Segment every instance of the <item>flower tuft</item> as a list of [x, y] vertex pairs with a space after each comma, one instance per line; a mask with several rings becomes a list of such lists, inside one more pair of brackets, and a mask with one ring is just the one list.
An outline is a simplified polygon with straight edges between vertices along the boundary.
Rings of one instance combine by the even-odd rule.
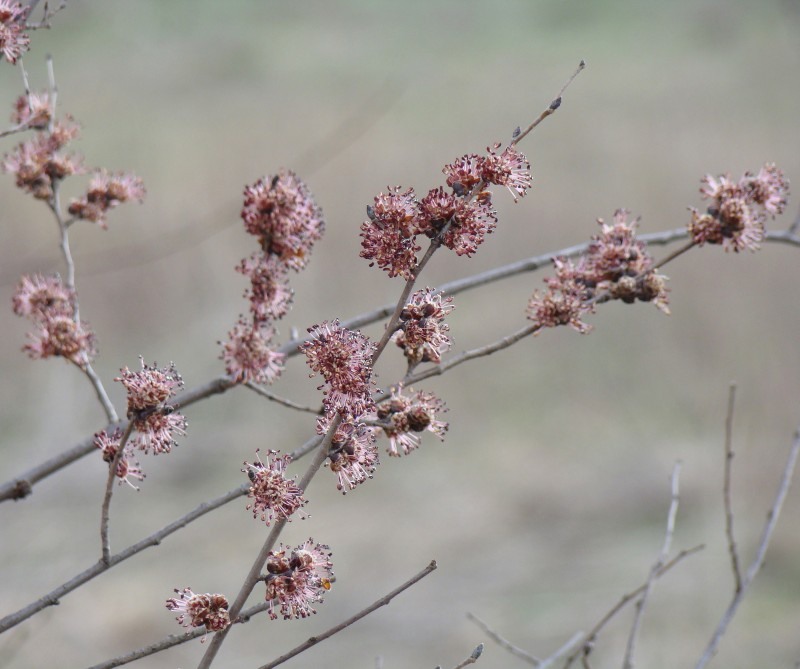
[[282, 372], [286, 355], [271, 348], [270, 343], [275, 331], [271, 326], [260, 327], [240, 319], [230, 332], [228, 341], [221, 343], [223, 348], [220, 358], [224, 361], [226, 371], [235, 383], [246, 383], [251, 382], [268, 385], [274, 382]]
[[398, 347], [402, 348], [410, 366], [425, 362], [432, 362], [437, 364], [441, 363], [441, 354], [450, 349], [452, 343], [447, 334], [449, 327], [443, 320], [454, 308], [452, 297], [444, 298], [432, 289], [427, 287], [414, 293], [400, 314], [401, 329], [393, 336], [393, 340]]
[[418, 433], [425, 431], [432, 432], [442, 441], [449, 426], [446, 422], [435, 419], [437, 414], [447, 411], [443, 401], [431, 393], [419, 391], [410, 396], [404, 395], [402, 385], [392, 389], [391, 397], [378, 404], [376, 413], [378, 425], [389, 439], [388, 455], [393, 456], [407, 455], [421, 445], [421, 439]]
[[70, 214], [79, 219], [97, 223], [103, 229], [107, 228], [106, 216], [107, 212], [125, 202], [132, 200], [144, 201], [145, 190], [142, 180], [134, 175], [125, 173], [111, 174], [104, 170], [97, 170], [91, 180], [86, 193], [82, 198], [73, 200], [68, 209]]
[[[219, 594], [196, 594], [188, 587], [182, 590], [174, 589], [178, 597], [166, 599], [166, 608], [171, 611], [176, 611], [180, 614], [175, 618], [183, 627], [205, 627], [208, 632], [216, 632], [226, 628], [231, 624], [228, 611], [229, 606], [226, 596]], [[201, 639], [201, 643], [205, 642], [206, 636]]]
[[[127, 443], [123, 454], [117, 465], [116, 476], [120, 479], [119, 484], [126, 483], [138, 492], [139, 488], [129, 479], [135, 479], [142, 482], [146, 476], [142, 471], [138, 462], [134, 459], [133, 450]], [[112, 463], [118, 451], [123, 432], [118, 427], [110, 435], [105, 431], [94, 434], [94, 445], [101, 450], [103, 460], [108, 464]]]
[[[355, 421], [348, 417], [342, 421], [335, 431], [328, 453], [326, 464], [337, 475], [337, 489], [344, 494], [372, 477], [379, 462], [374, 429]], [[330, 422], [330, 416], [321, 416], [317, 422], [317, 434], [326, 434]]]
[[310, 538], [292, 551], [281, 545], [277, 551], [270, 551], [266, 564], [266, 599], [269, 603], [268, 613], [271, 619], [277, 619], [276, 605], [284, 619], [305, 618], [317, 612], [311, 605], [322, 600], [323, 594], [331, 588], [333, 574], [328, 545], [316, 543]]
[[257, 453], [257, 461], [253, 463], [244, 462], [245, 468], [241, 471], [247, 474], [251, 484], [248, 497], [254, 501], [248, 504], [246, 510], [252, 509], [254, 519], [260, 518], [268, 527], [275, 518], [290, 521], [293, 514], [299, 511], [302, 519], [308, 516], [301, 509], [308, 502], [303, 496], [303, 491], [297, 486], [296, 478], [290, 479], [285, 476], [285, 471], [292, 458], [288, 455], [279, 456], [279, 451], [269, 450], [267, 454], [267, 464], [263, 463]]
[[0, 53], [9, 63], [14, 64], [24, 52], [29, 49], [30, 39], [28, 35], [23, 32], [24, 24], [28, 11], [21, 3], [14, 0], [0, 0]]

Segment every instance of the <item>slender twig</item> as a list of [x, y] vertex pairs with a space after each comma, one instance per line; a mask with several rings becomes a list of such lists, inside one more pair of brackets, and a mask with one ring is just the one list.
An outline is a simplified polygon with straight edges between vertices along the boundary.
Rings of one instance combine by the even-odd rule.
[[259, 395], [288, 408], [311, 413], [316, 415], [320, 415], [320, 409], [298, 404], [287, 399], [278, 396], [271, 393], [262, 387], [252, 382], [248, 382], [243, 385]]
[[109, 462], [109, 469], [101, 512], [100, 536], [101, 538], [101, 560], [104, 564], [109, 565], [111, 556], [108, 529], [110, 513], [110, 505], [119, 464], [124, 456], [126, 444], [133, 430], [134, 422], [130, 421], [121, 438], [115, 454], [110, 464]]
[[[647, 586], [646, 582], [634, 590], [624, 595], [595, 625], [583, 638], [581, 645], [567, 658], [563, 669], [570, 667], [579, 657], [590, 652], [596, 640], [598, 635], [613, 617], [629, 603], [642, 594]], [[660, 577], [685, 558], [703, 549], [705, 545], [701, 544], [688, 549], [682, 550], [673, 558], [661, 567], [656, 574], [656, 579]]]
[[634, 665], [635, 646], [640, 632], [642, 619], [650, 592], [660, 570], [666, 561], [671, 547], [679, 501], [679, 478], [681, 466], [679, 461], [674, 466], [671, 478], [671, 500], [668, 515], [665, 535], [662, 548], [656, 561], [651, 569], [641, 595], [637, 600], [634, 618], [629, 636], [623, 661], [623, 669], [632, 669]]
[[454, 667], [454, 669], [462, 669], [467, 666], [475, 663], [481, 656], [483, 652], [484, 648], [484, 644], [480, 643], [472, 652], [469, 657], [465, 658], [464, 660]]
[[732, 508], [731, 489], [731, 473], [734, 454], [732, 447], [733, 422], [736, 388], [736, 384], [731, 382], [729, 392], [728, 404], [725, 422], [725, 430], [724, 449], [725, 453], [724, 468], [723, 496], [725, 515], [725, 529], [733, 574], [735, 582], [735, 592], [740, 592], [742, 585], [741, 570], [737, 548], [734, 536], [734, 517]]
[[767, 520], [763, 529], [755, 557], [742, 578], [741, 587], [734, 595], [723, 615], [700, 659], [694, 669], [701, 669], [707, 665], [716, 653], [719, 644], [729, 625], [755, 577], [761, 568], [773, 533], [775, 529], [782, 507], [791, 484], [800, 449], [800, 428], [795, 433], [788, 458], [777, 490], [775, 499], [767, 515]]
[[487, 623], [471, 612], [467, 612], [467, 618], [474, 622], [479, 627], [496, 643], [511, 654], [536, 667], [540, 667], [542, 663], [541, 659], [516, 646], [502, 636], [490, 627]]
[[[191, 630], [181, 635], [170, 635], [164, 639], [147, 646], [92, 666], [88, 669], [111, 669], [160, 652], [208, 634], [206, 627], [200, 627]], [[248, 622], [254, 616], [268, 609], [270, 602], [262, 602], [241, 612], [233, 624], [240, 624]]]
[[0, 633], [17, 625], [45, 608], [59, 604], [62, 597], [115, 566], [148, 548], [160, 545], [163, 539], [193, 522], [208, 513], [248, 493], [250, 486], [249, 481], [215, 499], [203, 503], [185, 515], [116, 554], [111, 556], [107, 564], [99, 561], [37, 600], [16, 612], [0, 619]]
[[84, 366], [77, 365], [79, 369], [83, 372], [91, 383], [97, 397], [104, 410], [107, 419], [110, 423], [114, 423], [118, 422], [119, 418], [115, 408], [112, 403], [102, 382], [90, 363], [86, 362]]
[[258, 669], [272, 669], [277, 666], [296, 656], [320, 642], [336, 634], [381, 607], [387, 605], [398, 595], [434, 571], [438, 567], [434, 559], [424, 569], [397, 588], [382, 597], [358, 613], [324, 632], [314, 636], [292, 650]]
[[555, 112], [561, 105], [563, 95], [567, 88], [582, 70], [585, 68], [586, 64], [584, 60], [581, 60], [576, 70], [562, 87], [558, 94], [544, 111], [524, 130], [515, 135], [510, 143], [511, 146], [515, 146], [546, 118]]
[[[586, 251], [589, 243], [581, 243], [554, 252], [534, 256], [467, 277], [440, 285], [439, 292], [449, 295], [454, 295], [524, 273], [535, 271], [551, 264], [553, 257], [574, 257]], [[94, 451], [93, 438], [87, 437], [76, 445], [0, 485], [0, 501], [21, 499], [29, 495], [34, 484], [84, 456]], [[236, 386], [228, 377], [222, 375], [184, 392], [172, 403], [177, 406], [185, 407], [216, 394], [221, 394]], [[353, 329], [376, 322], [391, 315], [396, 305], [387, 304], [342, 322], [343, 327]], [[650, 244], [663, 245], [686, 238], [689, 234], [683, 228], [641, 235], [637, 237]], [[800, 247], [800, 236], [785, 230], [767, 232], [764, 240]], [[298, 354], [300, 346], [306, 339], [293, 339], [278, 349], [289, 357]], [[124, 420], [121, 424], [105, 426], [107, 431], [116, 427], [125, 428]], [[431, 371], [418, 379], [429, 377], [441, 372]]]

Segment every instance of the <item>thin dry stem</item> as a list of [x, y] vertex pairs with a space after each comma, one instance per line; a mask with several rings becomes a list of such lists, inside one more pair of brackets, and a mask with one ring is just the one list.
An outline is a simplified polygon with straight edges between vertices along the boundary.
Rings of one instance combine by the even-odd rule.
[[320, 409], [299, 404], [271, 393], [259, 385], [252, 382], [248, 382], [243, 385], [257, 394], [269, 400], [286, 407], [299, 411], [311, 413], [315, 415], [320, 415], [321, 413]]
[[771, 538], [776, 526], [782, 507], [791, 484], [800, 449], [800, 428], [795, 433], [789, 455], [776, 494], [775, 500], [767, 515], [767, 520], [763, 529], [755, 557], [743, 577], [740, 589], [736, 591], [695, 668], [701, 669], [707, 665], [716, 653], [720, 642], [737, 611], [752, 582], [762, 566]]
[[674, 467], [671, 478], [671, 500], [668, 515], [664, 540], [659, 556], [651, 569], [641, 595], [637, 601], [634, 619], [629, 636], [623, 661], [623, 669], [632, 669], [634, 665], [635, 646], [641, 629], [641, 625], [649, 594], [656, 579], [668, 556], [674, 535], [675, 523], [679, 502], [679, 479], [681, 466], [679, 461]]
[[[623, 596], [618, 603], [613, 606], [585, 636], [581, 644], [571, 655], [566, 658], [564, 669], [568, 669], [579, 657], [585, 658], [591, 651], [598, 635], [603, 629], [625, 606], [643, 593], [648, 584], [644, 583], [633, 591]], [[655, 578], [660, 577], [685, 558], [703, 549], [705, 545], [701, 544], [691, 548], [683, 550], [660, 568]], [[589, 660], [581, 660], [587, 662]]]
[[101, 560], [107, 567], [110, 563], [111, 554], [110, 549], [110, 541], [108, 532], [110, 512], [110, 505], [119, 464], [124, 456], [125, 446], [133, 429], [133, 421], [131, 421], [126, 428], [120, 440], [119, 445], [112, 461], [109, 465], [109, 470], [102, 507], [101, 514], [100, 534], [101, 540]]
[[474, 650], [473, 650], [469, 657], [465, 658], [464, 660], [454, 667], [454, 669], [462, 669], [467, 666], [475, 663], [481, 656], [483, 652], [484, 646], [481, 642]]
[[259, 669], [272, 669], [341, 631], [381, 607], [387, 605], [398, 595], [409, 588], [434, 571], [437, 567], [436, 561], [432, 560], [425, 568], [400, 586], [382, 597], [358, 613], [321, 634], [311, 637], [307, 641], [269, 663], [260, 667]]
[[738, 553], [734, 535], [734, 517], [732, 507], [731, 484], [731, 473], [734, 454], [732, 447], [733, 421], [736, 389], [736, 384], [731, 382], [729, 392], [728, 404], [725, 422], [725, 433], [724, 448], [725, 452], [724, 469], [723, 497], [725, 513], [725, 528], [735, 585], [735, 592], [740, 592], [742, 585], [742, 578]]

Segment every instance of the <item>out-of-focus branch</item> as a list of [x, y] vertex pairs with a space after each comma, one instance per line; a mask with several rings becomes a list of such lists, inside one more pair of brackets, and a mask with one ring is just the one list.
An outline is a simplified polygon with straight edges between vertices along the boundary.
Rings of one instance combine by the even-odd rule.
[[632, 669], [634, 665], [634, 659], [635, 647], [641, 627], [641, 623], [646, 606], [648, 597], [659, 571], [663, 566], [668, 556], [674, 534], [675, 524], [679, 501], [679, 487], [680, 461], [674, 466], [671, 478], [671, 498], [664, 540], [660, 553], [650, 572], [641, 595], [636, 604], [636, 611], [627, 644], [623, 664], [623, 669]]
[[736, 389], [736, 383], [731, 383], [729, 391], [728, 405], [725, 423], [725, 434], [724, 447], [725, 451], [723, 493], [725, 516], [725, 527], [728, 546], [735, 583], [735, 592], [740, 592], [742, 585], [741, 569], [734, 534], [734, 517], [732, 508], [731, 489], [731, 472], [734, 453], [732, 447], [733, 420]]
[[707, 665], [716, 653], [719, 644], [755, 577], [761, 568], [773, 533], [775, 529], [782, 507], [791, 484], [800, 449], [800, 427], [795, 433], [793, 441], [785, 467], [777, 490], [775, 499], [767, 515], [767, 520], [763, 529], [755, 557], [748, 568], [741, 581], [740, 587], [735, 593], [731, 600], [700, 659], [694, 669], [701, 669]]

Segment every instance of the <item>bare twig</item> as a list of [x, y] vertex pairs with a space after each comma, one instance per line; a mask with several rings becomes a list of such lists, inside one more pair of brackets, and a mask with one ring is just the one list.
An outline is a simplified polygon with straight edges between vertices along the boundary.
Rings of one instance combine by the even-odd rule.
[[125, 447], [133, 429], [134, 421], [130, 421], [120, 440], [119, 445], [111, 463], [109, 463], [109, 469], [101, 512], [100, 536], [101, 538], [101, 560], [104, 564], [109, 565], [111, 556], [110, 549], [110, 543], [108, 531], [110, 507], [111, 500], [118, 467], [124, 455]]
[[725, 516], [725, 528], [732, 569], [735, 581], [735, 592], [740, 592], [742, 585], [741, 569], [734, 534], [734, 519], [731, 496], [731, 472], [734, 453], [732, 447], [733, 422], [736, 388], [736, 384], [731, 382], [729, 392], [728, 404], [725, 423], [725, 434], [724, 447], [725, 451], [723, 493]]
[[637, 601], [633, 624], [629, 636], [623, 661], [623, 669], [632, 669], [634, 665], [634, 659], [635, 647], [641, 627], [642, 620], [649, 594], [656, 579], [668, 556], [674, 534], [675, 524], [679, 501], [679, 487], [680, 461], [674, 466], [671, 478], [671, 498], [664, 540], [659, 556], [651, 569], [641, 595]]
[[[642, 594], [647, 586], [646, 582], [633, 591], [623, 596], [618, 603], [614, 605], [584, 637], [579, 647], [570, 655], [566, 659], [564, 669], [569, 667], [580, 657], [584, 657], [590, 653], [598, 635], [613, 617], [629, 603]], [[683, 550], [658, 570], [656, 578], [660, 577], [685, 558], [703, 549], [705, 545], [701, 544], [692, 548]], [[586, 666], [589, 660], [582, 660]]]
[[536, 667], [540, 667], [542, 663], [541, 659], [516, 646], [492, 629], [488, 624], [471, 612], [467, 612], [467, 618], [475, 623], [496, 643], [511, 654]]
[[481, 656], [483, 652], [484, 648], [484, 644], [480, 643], [472, 652], [469, 657], [464, 660], [454, 667], [454, 669], [462, 669], [467, 666], [475, 663]]
[[707, 665], [716, 653], [719, 643], [726, 631], [729, 624], [735, 615], [752, 582], [763, 564], [764, 558], [779, 517], [786, 496], [790, 487], [800, 450], [800, 428], [795, 433], [793, 441], [785, 467], [777, 490], [775, 499], [767, 515], [767, 520], [763, 529], [755, 557], [742, 578], [740, 590], [736, 591], [728, 607], [722, 617], [699, 661], [695, 664], [696, 669], [701, 669]]
[[298, 404], [289, 400], [273, 394], [257, 384], [252, 382], [248, 382], [243, 385], [257, 394], [269, 400], [288, 408], [311, 413], [315, 415], [320, 415], [321, 413], [320, 409]]
[[146, 549], [160, 544], [163, 539], [186, 526], [204, 515], [248, 493], [250, 486], [249, 482], [217, 498], [203, 503], [185, 515], [111, 557], [107, 564], [101, 560], [32, 603], [12, 614], [0, 619], [0, 633], [17, 625], [45, 608], [59, 604], [61, 598], [106, 571]]
[[340, 623], [319, 635], [315, 635], [299, 646], [258, 669], [272, 669], [277, 666], [296, 656], [320, 642], [332, 636], [381, 607], [387, 605], [398, 595], [418, 582], [437, 568], [436, 560], [433, 560], [421, 571], [406, 582], [350, 618]]
[[576, 70], [562, 87], [558, 94], [544, 111], [524, 130], [515, 135], [509, 145], [514, 147], [546, 118], [555, 112], [560, 106], [562, 101], [562, 97], [567, 88], [577, 76], [586, 66], [585, 60], [581, 60]]

